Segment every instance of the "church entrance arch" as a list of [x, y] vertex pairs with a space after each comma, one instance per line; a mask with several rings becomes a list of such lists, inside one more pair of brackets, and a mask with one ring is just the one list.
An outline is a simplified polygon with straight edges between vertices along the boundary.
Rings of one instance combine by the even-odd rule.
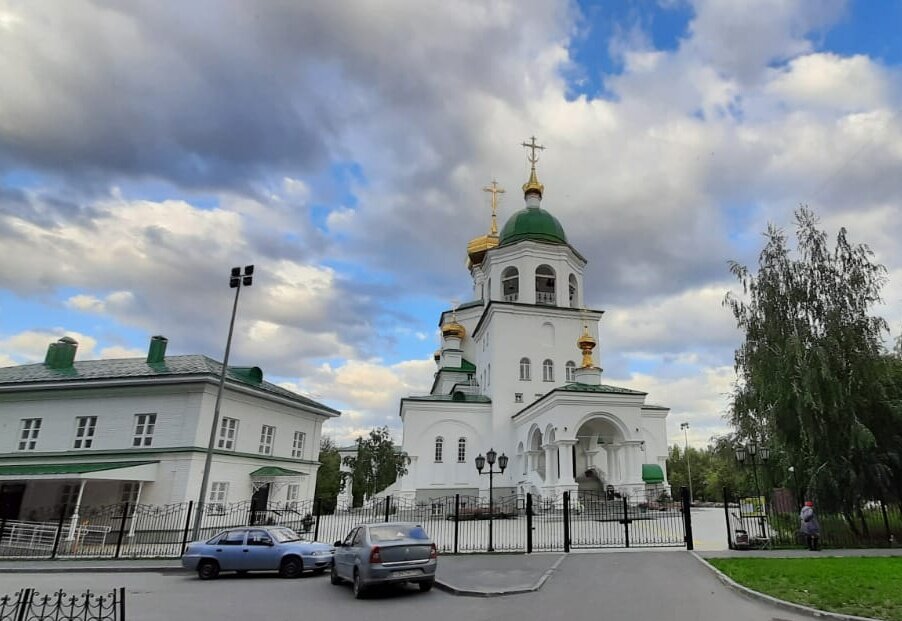
[[626, 482], [627, 474], [622, 451], [626, 439], [622, 426], [619, 421], [608, 415], [596, 415], [585, 420], [578, 429], [576, 435], [577, 442], [574, 448], [574, 457], [579, 496], [589, 492], [599, 494], [609, 486], [621, 486]]

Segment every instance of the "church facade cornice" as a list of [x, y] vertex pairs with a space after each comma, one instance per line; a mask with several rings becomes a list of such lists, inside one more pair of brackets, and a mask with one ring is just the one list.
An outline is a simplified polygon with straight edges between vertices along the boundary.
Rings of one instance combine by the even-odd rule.
[[532, 315], [565, 319], [567, 318], [588, 316], [599, 318], [604, 314], [604, 310], [584, 309], [569, 307], [539, 305], [519, 302], [507, 302], [492, 300], [486, 306], [480, 318], [472, 332], [473, 338], [480, 339], [484, 327], [494, 313], [506, 311], [516, 314]]

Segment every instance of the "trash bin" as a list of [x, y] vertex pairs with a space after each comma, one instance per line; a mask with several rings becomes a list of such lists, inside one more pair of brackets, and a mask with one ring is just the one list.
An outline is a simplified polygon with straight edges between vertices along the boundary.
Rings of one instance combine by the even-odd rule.
[[747, 531], [743, 529], [736, 529], [734, 532], [734, 545], [735, 549], [742, 550], [748, 550], [750, 547], [750, 543], [749, 536]]

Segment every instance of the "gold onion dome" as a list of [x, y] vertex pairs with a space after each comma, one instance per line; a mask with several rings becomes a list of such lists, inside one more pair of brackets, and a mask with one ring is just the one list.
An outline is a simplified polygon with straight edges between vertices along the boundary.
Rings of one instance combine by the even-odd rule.
[[441, 326], [441, 331], [444, 338], [455, 337], [461, 339], [463, 339], [465, 335], [465, 328], [455, 320], [453, 320]]
[[588, 327], [584, 324], [584, 330], [582, 335], [577, 340], [577, 344], [583, 355], [582, 364], [583, 368], [595, 366], [592, 357], [592, 350], [596, 347], [597, 341], [588, 333]]
[[499, 187], [497, 181], [493, 180], [490, 185], [483, 188], [484, 192], [492, 193], [491, 208], [492, 210], [490, 232], [486, 235], [480, 236], [473, 239], [467, 244], [468, 267], [481, 264], [485, 257], [487, 251], [498, 246], [500, 241], [499, 238], [496, 213], [498, 200], [498, 195], [505, 192], [504, 188]]
[[543, 195], [544, 189], [544, 185], [538, 181], [535, 166], [533, 162], [529, 180], [522, 187], [525, 196], [532, 192], [538, 193], [540, 197]]

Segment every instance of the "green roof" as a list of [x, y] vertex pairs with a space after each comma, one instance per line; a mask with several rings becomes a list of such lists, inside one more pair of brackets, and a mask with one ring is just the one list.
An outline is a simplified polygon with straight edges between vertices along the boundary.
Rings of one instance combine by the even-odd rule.
[[642, 477], [644, 482], [650, 484], [663, 483], [665, 479], [661, 466], [657, 464], [642, 464]]
[[465, 359], [462, 359], [462, 364], [458, 367], [442, 367], [440, 371], [456, 372], [471, 373], [475, 373], [476, 369], [476, 365], [470, 362]]
[[566, 234], [558, 220], [546, 210], [536, 207], [528, 207], [515, 213], [508, 219], [501, 232], [499, 246], [505, 246], [523, 240], [530, 240], [554, 244], [568, 244]]
[[571, 383], [564, 386], [554, 389], [557, 390], [575, 392], [613, 393], [623, 394], [646, 395], [647, 393], [626, 388], [609, 385], [601, 384], [596, 385], [592, 384]]
[[269, 477], [292, 476], [305, 476], [308, 474], [302, 472], [274, 466], [269, 466], [265, 467], [262, 467], [250, 473], [250, 477]]
[[38, 464], [14, 465], [0, 465], [0, 475], [7, 476], [26, 476], [72, 474], [79, 474], [119, 469], [157, 463], [156, 461], [133, 461], [129, 462], [106, 462], [84, 463]]
[[[457, 402], [480, 403], [491, 403], [491, 399], [484, 395], [473, 395], [457, 392], [457, 393], [445, 395], [435, 395], [413, 396], [402, 398], [402, 401], [438, 401]], [[457, 398], [456, 395], [462, 395]]]
[[[77, 361], [69, 368], [53, 369], [42, 363], [0, 368], [0, 390], [7, 387], [31, 384], [70, 382], [86, 382], [115, 379], [144, 378], [171, 378], [201, 375], [217, 380], [221, 374], [222, 364], [204, 355], [167, 356], [161, 363], [147, 363], [145, 358], [137, 358]], [[338, 411], [315, 401], [262, 379], [262, 371], [257, 367], [229, 367], [226, 377], [228, 384], [238, 384], [291, 401], [339, 415]]]

